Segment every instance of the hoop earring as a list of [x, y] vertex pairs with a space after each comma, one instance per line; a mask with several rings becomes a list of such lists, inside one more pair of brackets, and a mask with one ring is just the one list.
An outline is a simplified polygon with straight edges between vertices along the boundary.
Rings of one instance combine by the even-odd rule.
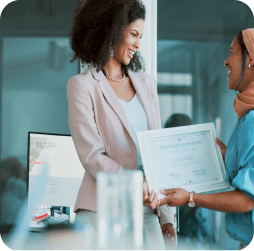
[[247, 65], [249, 66], [249, 69], [251, 69], [251, 64]]

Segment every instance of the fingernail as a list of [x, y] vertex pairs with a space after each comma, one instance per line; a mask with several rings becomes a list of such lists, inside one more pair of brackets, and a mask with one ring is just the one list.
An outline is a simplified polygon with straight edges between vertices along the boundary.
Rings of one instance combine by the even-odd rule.
[[165, 190], [163, 189], [159, 191], [162, 193], [165, 193]]

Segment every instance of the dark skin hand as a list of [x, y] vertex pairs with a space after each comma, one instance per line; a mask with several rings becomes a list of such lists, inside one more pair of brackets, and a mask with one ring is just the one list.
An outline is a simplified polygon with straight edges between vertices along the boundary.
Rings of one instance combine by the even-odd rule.
[[[193, 199], [196, 206], [213, 210], [222, 212], [235, 213], [241, 213], [245, 212], [252, 211], [254, 207], [254, 201], [249, 197], [239, 190], [235, 190], [233, 191], [225, 192], [210, 194], [194, 194]], [[180, 206], [187, 205], [190, 197], [190, 193], [185, 190], [181, 188], [177, 188], [173, 189], [167, 189], [161, 190], [161, 194], [162, 193], [168, 196], [160, 201], [160, 206], [167, 204], [170, 206]]]
[[222, 141], [220, 141], [216, 136], [216, 142], [220, 148], [224, 162], [225, 163], [226, 148], [226, 145], [223, 144]]
[[162, 193], [168, 196], [166, 197], [160, 201], [160, 202], [159, 206], [167, 204], [172, 207], [179, 206], [183, 206], [188, 204], [190, 197], [190, 193], [185, 190], [181, 188], [176, 188], [172, 189], [166, 189], [159, 191]]

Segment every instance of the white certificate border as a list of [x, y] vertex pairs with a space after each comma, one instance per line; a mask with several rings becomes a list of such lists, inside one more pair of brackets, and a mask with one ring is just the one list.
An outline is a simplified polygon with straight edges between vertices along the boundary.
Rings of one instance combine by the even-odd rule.
[[190, 185], [181, 187], [188, 191], [194, 191], [197, 193], [201, 193], [214, 191], [218, 190], [229, 189], [230, 187], [227, 181], [226, 176], [226, 172], [224, 163], [220, 149], [215, 140], [216, 136], [215, 128], [213, 123], [205, 123], [207, 124], [202, 124], [187, 126], [178, 127], [146, 131], [140, 132], [136, 132], [138, 141], [141, 158], [143, 164], [143, 168], [150, 193], [154, 190], [154, 192], [158, 192], [154, 178], [153, 171], [151, 164], [149, 160], [149, 154], [146, 143], [147, 139], [169, 136], [179, 135], [193, 133], [198, 133], [204, 131], [208, 131], [212, 149], [212, 153], [216, 163], [216, 167], [220, 177], [218, 181], [210, 181], [205, 183], [194, 185]]

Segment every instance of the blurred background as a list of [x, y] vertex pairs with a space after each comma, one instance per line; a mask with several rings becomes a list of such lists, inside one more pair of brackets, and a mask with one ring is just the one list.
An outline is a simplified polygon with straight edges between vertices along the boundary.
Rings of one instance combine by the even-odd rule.
[[[233, 102], [236, 95], [235, 91], [229, 90], [227, 86], [227, 71], [223, 63], [229, 55], [229, 50], [232, 40], [241, 30], [254, 27], [253, 14], [248, 6], [241, 2], [233, 0], [215, 0], [211, 1], [197, 0], [158, 0], [158, 33], [157, 56], [158, 63], [157, 70], [157, 79], [162, 125], [168, 127], [165, 123], [175, 120], [175, 126], [201, 123], [214, 122], [218, 136], [226, 145], [237, 121], [237, 117], [233, 108]], [[238, 242], [229, 238], [226, 232], [224, 221], [225, 213], [204, 209], [191, 209], [183, 206], [180, 210], [180, 231], [178, 249], [236, 249]], [[192, 121], [187, 121], [179, 115], [172, 116], [172, 114], [183, 114], [188, 116]]]
[[[0, 156], [1, 162], [9, 157], [16, 157], [19, 162], [18, 167], [23, 166], [24, 174], [14, 177], [27, 182], [27, 145], [28, 131], [63, 134], [70, 134], [68, 123], [68, 106], [66, 94], [66, 85], [69, 78], [80, 72], [80, 65], [78, 61], [70, 63], [73, 54], [69, 45], [69, 36], [73, 21], [72, 12], [78, 1], [74, 0], [20, 0], [11, 3], [3, 10], [0, 21]], [[163, 128], [168, 120], [167, 127], [172, 126], [169, 122], [180, 117], [170, 117], [174, 114], [183, 114], [189, 118], [178, 124], [187, 123], [197, 124], [211, 122], [215, 123], [218, 136], [226, 145], [237, 119], [232, 106], [236, 93], [227, 89], [227, 71], [223, 64], [229, 53], [230, 44], [235, 36], [243, 29], [254, 27], [253, 15], [248, 6], [241, 2], [234, 0], [158, 0], [157, 40], [157, 80], [162, 124]], [[229, 238], [225, 230], [223, 213], [200, 209], [189, 212], [182, 208], [180, 212], [180, 228], [178, 249], [236, 249], [238, 243]], [[1, 195], [4, 190], [4, 176], [1, 170]]]

